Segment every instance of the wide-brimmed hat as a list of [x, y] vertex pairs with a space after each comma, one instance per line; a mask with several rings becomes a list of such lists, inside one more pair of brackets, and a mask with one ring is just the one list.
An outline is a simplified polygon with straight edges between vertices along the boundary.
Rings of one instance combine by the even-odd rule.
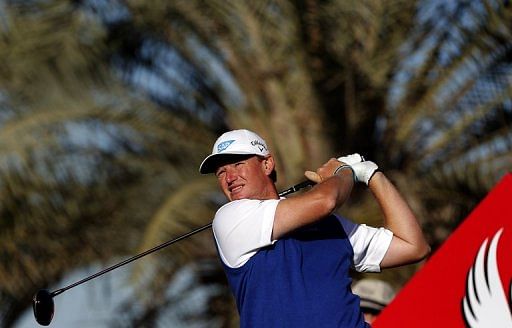
[[212, 149], [212, 153], [205, 158], [201, 164], [199, 170], [201, 174], [213, 173], [216, 168], [216, 164], [220, 157], [227, 155], [256, 155], [265, 157], [270, 154], [266, 143], [260, 136], [253, 132], [245, 129], [239, 129], [230, 131], [223, 134], [217, 139]]

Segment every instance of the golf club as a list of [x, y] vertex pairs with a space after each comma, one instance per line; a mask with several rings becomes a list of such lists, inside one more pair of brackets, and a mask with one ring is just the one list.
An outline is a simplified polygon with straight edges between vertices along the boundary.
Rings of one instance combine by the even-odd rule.
[[[39, 290], [34, 296], [32, 302], [34, 315], [37, 322], [41, 325], [48, 326], [53, 318], [55, 309], [54, 304], [53, 297], [57, 296], [65, 291], [84, 283], [124, 265], [129, 263], [149, 254], [161, 249], [211, 227], [212, 223], [207, 224], [182, 235], [127, 259], [117, 264], [106, 268], [101, 271], [60, 289], [51, 292], [46, 289]], [[314, 184], [312, 181], [306, 180], [287, 189], [279, 193], [279, 197], [284, 196]]]

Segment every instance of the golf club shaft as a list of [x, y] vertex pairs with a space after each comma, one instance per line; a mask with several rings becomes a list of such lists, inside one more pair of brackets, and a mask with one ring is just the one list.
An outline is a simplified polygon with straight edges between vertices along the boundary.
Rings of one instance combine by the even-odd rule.
[[59, 289], [52, 292], [52, 296], [58, 295], [69, 289], [79, 285], [113, 270], [147, 255], [170, 245], [181, 240], [189, 237], [197, 233], [207, 229], [211, 227], [212, 223], [206, 225], [193, 230], [178, 237], [174, 239], [170, 240], [127, 259], [114, 265], [104, 269], [101, 271], [83, 279], [68, 286]]
[[[212, 222], [208, 224], [203, 226], [186, 233], [182, 235], [145, 251], [107, 268], [72, 284], [54, 291], [50, 293], [52, 297], [60, 294], [67, 290], [77, 286], [95, 278], [113, 270], [147, 255], [193, 235], [209, 228], [212, 226]], [[297, 191], [306, 187], [310, 186], [315, 183], [309, 180], [306, 180], [293, 186], [279, 193], [280, 197]]]

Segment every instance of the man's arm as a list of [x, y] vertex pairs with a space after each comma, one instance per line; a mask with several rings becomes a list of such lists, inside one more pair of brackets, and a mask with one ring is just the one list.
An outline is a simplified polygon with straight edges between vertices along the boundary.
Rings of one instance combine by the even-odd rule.
[[384, 216], [384, 227], [392, 231], [394, 235], [388, 250], [385, 255], [381, 263], [381, 268], [388, 268], [415, 262], [421, 260], [427, 256], [430, 251], [430, 248], [424, 237], [420, 226], [414, 214], [406, 202], [395, 187], [386, 177], [382, 172], [376, 172], [371, 178], [368, 184], [370, 189], [380, 206]]
[[310, 191], [298, 196], [280, 201], [276, 209], [272, 235], [272, 239], [278, 239], [284, 235], [296, 229], [314, 222], [330, 214], [337, 208], [343, 204], [349, 196], [354, 183], [352, 169], [349, 167], [339, 170], [335, 175], [334, 173], [343, 163], [335, 159], [331, 159], [321, 167], [313, 175], [306, 175], [311, 179], [318, 183]]
[[370, 161], [365, 161], [363, 157], [357, 153], [337, 159], [348, 164], [353, 168], [357, 181], [364, 183], [369, 187], [381, 208], [384, 216], [384, 227], [391, 231], [394, 235], [383, 259], [380, 264], [380, 268], [386, 268], [398, 266], [419, 261], [426, 257], [430, 251], [430, 247], [427, 243], [424, 237], [420, 226], [414, 214], [406, 202], [395, 187], [385, 176], [382, 172], [378, 171], [378, 166], [374, 163]]

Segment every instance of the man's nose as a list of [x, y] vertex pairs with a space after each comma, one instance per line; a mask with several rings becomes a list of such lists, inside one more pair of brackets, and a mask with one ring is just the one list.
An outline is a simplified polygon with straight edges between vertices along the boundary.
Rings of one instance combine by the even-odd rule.
[[238, 175], [237, 176], [236, 170], [228, 168], [227, 170], [226, 168], [226, 181], [228, 184], [232, 182], [237, 179]]

